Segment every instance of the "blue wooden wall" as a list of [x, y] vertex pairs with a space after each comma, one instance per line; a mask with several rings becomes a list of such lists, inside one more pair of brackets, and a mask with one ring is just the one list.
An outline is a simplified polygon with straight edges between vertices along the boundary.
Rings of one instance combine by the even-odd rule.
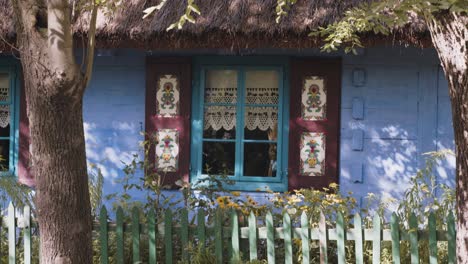
[[[433, 50], [426, 50], [399, 48], [388, 49], [366, 49], [362, 56], [345, 56], [344, 60], [341, 131], [341, 163], [340, 182], [342, 191], [352, 191], [359, 197], [363, 197], [372, 192], [397, 198], [408, 185], [407, 181], [425, 162], [423, 153], [443, 148], [454, 148], [450, 106], [446, 81], [438, 65], [438, 60]], [[436, 169], [440, 181], [453, 185], [455, 164], [453, 157]]]
[[[353, 191], [358, 198], [372, 192], [398, 197], [407, 185], [407, 181], [423, 163], [422, 153], [443, 148], [453, 148], [453, 134], [451, 124], [450, 105], [447, 92], [447, 84], [439, 68], [437, 56], [434, 51], [400, 47], [381, 47], [366, 49], [357, 56], [351, 55], [343, 55], [341, 123], [340, 183], [342, 192]], [[120, 50], [111, 53], [107, 52], [96, 58], [95, 72], [90, 86], [85, 94], [84, 113], [88, 161], [100, 167], [106, 179], [105, 193], [120, 191], [119, 186], [114, 181], [122, 177], [123, 162], [129, 162], [133, 154], [138, 152], [138, 142], [143, 139], [140, 133], [144, 129], [145, 79], [145, 53], [132, 51]], [[439, 180], [453, 184], [454, 180], [454, 160], [451, 159], [438, 168]], [[267, 54], [324, 56], [315, 50], [287, 51], [264, 50], [251, 53]], [[205, 53], [207, 51], [197, 51], [186, 55]]]

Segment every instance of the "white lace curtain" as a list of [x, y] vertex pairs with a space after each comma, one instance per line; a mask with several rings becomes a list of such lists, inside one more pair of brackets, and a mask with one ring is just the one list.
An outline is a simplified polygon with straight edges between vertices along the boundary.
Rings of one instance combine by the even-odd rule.
[[[8, 105], [0, 105], [0, 126], [1, 128], [5, 128], [9, 125], [10, 121], [10, 106]], [[0, 87], [0, 101], [4, 101], [2, 102], [8, 101], [9, 97], [9, 88], [7, 87]]]
[[[245, 127], [249, 130], [254, 130], [259, 129], [263, 131], [270, 129], [272, 130], [276, 128], [278, 119], [278, 111], [277, 107], [257, 106], [259, 107], [245, 107], [245, 114], [244, 118]], [[205, 108], [204, 119], [204, 130], [211, 128], [214, 130], [219, 130], [222, 128], [226, 130], [232, 130], [235, 126], [237, 121], [236, 116], [236, 110], [235, 106], [210, 106]], [[277, 105], [279, 96], [277, 87], [271, 88], [254, 88], [246, 88], [246, 104], [266, 104]], [[237, 88], [205, 88], [205, 103], [236, 103]]]

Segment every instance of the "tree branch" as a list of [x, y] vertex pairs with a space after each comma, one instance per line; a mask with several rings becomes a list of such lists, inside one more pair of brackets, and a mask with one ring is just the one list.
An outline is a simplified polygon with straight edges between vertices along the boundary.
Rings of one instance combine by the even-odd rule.
[[84, 79], [85, 87], [87, 87], [88, 86], [91, 79], [94, 61], [95, 43], [96, 25], [98, 6], [95, 2], [94, 0], [93, 1], [93, 5], [91, 13], [90, 25], [88, 34], [88, 38], [87, 51], [85, 62], [86, 67], [84, 75]]

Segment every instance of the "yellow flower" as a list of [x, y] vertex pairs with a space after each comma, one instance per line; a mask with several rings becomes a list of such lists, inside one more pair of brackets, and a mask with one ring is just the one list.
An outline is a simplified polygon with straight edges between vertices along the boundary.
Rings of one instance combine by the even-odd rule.
[[216, 198], [217, 203], [220, 204], [224, 204], [224, 200], [223, 197], [219, 196], [221, 197]]
[[231, 192], [232, 195], [236, 197], [239, 197], [240, 196], [240, 192], [236, 191]]

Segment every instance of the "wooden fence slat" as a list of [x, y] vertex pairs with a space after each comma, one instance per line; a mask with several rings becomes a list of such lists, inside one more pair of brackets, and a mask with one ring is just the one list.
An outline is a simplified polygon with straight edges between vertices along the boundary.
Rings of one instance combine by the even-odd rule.
[[456, 233], [454, 216], [452, 212], [450, 212], [447, 218], [447, 229], [448, 249], [448, 263], [451, 264], [455, 264], [456, 262]]
[[302, 212], [301, 217], [301, 230], [302, 250], [302, 259], [304, 264], [308, 264], [310, 261], [310, 255], [309, 236], [309, 221], [307, 216], [305, 212]]
[[197, 218], [197, 230], [199, 242], [199, 245], [197, 246], [201, 246], [203, 249], [205, 246], [206, 237], [205, 230], [205, 213], [203, 209], [199, 209], [198, 211]]
[[165, 247], [164, 245], [165, 251], [165, 263], [169, 264], [173, 263], [172, 234], [172, 212], [169, 208], [168, 210], [167, 208], [164, 221], [164, 241]]
[[392, 253], [393, 263], [396, 264], [400, 264], [401, 261], [400, 256], [400, 232], [399, 219], [395, 212], [393, 213], [391, 217], [390, 226], [391, 230], [392, 246]]
[[102, 205], [99, 217], [100, 229], [100, 248], [101, 252], [100, 257], [101, 264], [106, 264], [109, 262], [108, 259], [108, 227], [107, 220], [108, 216], [106, 207]]
[[[23, 214], [24, 220], [23, 234], [24, 240], [24, 264], [31, 264], [31, 210], [30, 208], [27, 204], [24, 208]], [[1, 217], [0, 220], [1, 222]]]
[[320, 212], [319, 231], [320, 254], [320, 263], [323, 264], [327, 264], [328, 262], [327, 246], [328, 240], [328, 233], [326, 224], [326, 220], [325, 216], [323, 212]]
[[233, 209], [231, 212], [231, 252], [232, 254], [231, 259], [232, 263], [233, 263], [237, 264], [240, 260], [239, 241], [239, 228], [238, 217], [237, 212]]
[[215, 232], [214, 236], [215, 242], [215, 254], [217, 263], [223, 263], [223, 245], [222, 226], [222, 222], [223, 218], [222, 209], [218, 208], [215, 213]]
[[380, 215], [376, 214], [373, 219], [373, 264], [376, 264], [380, 263], [381, 251], [381, 222]]
[[137, 263], [140, 262], [140, 222], [139, 220], [140, 216], [140, 212], [138, 208], [134, 207], [132, 211], [132, 245], [133, 263]]
[[154, 209], [151, 209], [148, 215], [148, 242], [149, 264], [156, 264], [157, 257], [156, 240], [156, 217]]
[[248, 218], [249, 230], [249, 246], [250, 260], [257, 260], [258, 256], [257, 255], [257, 233], [256, 222], [256, 218], [252, 211], [251, 211]]
[[292, 241], [292, 230], [291, 221], [290, 217], [288, 213], [284, 213], [283, 218], [283, 234], [284, 240], [285, 260], [285, 264], [292, 264], [293, 262]]
[[116, 263], [119, 264], [123, 264], [124, 262], [124, 232], [123, 227], [124, 215], [122, 207], [119, 206], [116, 213], [116, 242], [117, 246], [116, 259]]
[[338, 263], [341, 264], [345, 264], [345, 247], [346, 233], [344, 219], [342, 212], [338, 212], [337, 217], [336, 225], [337, 231], [337, 243]]
[[410, 247], [411, 255], [411, 263], [414, 264], [419, 264], [419, 258], [418, 237], [418, 226], [417, 219], [414, 213], [411, 213], [409, 219], [409, 229], [410, 227], [409, 234]]
[[274, 227], [273, 218], [271, 212], [267, 212], [266, 217], [267, 237], [267, 260], [269, 264], [275, 264], [275, 254]]
[[[310, 239], [319, 240], [320, 248], [320, 263], [327, 263], [327, 248], [329, 238], [337, 241], [337, 264], [344, 264], [346, 260], [346, 241], [355, 241], [356, 264], [364, 264], [363, 245], [364, 240], [373, 242], [373, 258], [372, 263], [380, 263], [382, 241], [391, 241], [393, 263], [401, 264], [400, 241], [404, 240], [409, 241], [412, 264], [420, 263], [419, 248], [419, 240], [425, 240], [429, 242], [429, 264], [438, 264], [438, 241], [448, 241], [448, 263], [456, 264], [456, 235], [454, 215], [450, 212], [447, 218], [447, 231], [437, 230], [436, 219], [434, 213], [429, 214], [427, 230], [419, 230], [416, 214], [412, 213], [409, 217], [409, 231], [401, 231], [398, 217], [396, 213], [391, 214], [390, 229], [381, 229], [381, 219], [379, 215], [373, 216], [373, 229], [363, 229], [362, 220], [359, 214], [354, 215], [354, 229], [346, 230], [347, 224], [341, 212], [336, 214], [336, 228], [327, 230], [325, 215], [321, 213], [318, 228], [310, 228], [311, 224], [306, 213], [302, 212], [300, 219], [300, 226], [293, 227], [289, 214], [283, 213], [283, 227], [275, 228], [271, 212], [267, 212], [262, 226], [258, 226], [257, 219], [252, 211], [248, 217], [248, 226], [240, 228], [237, 212], [232, 209], [230, 217], [230, 227], [223, 227], [224, 211], [218, 208], [215, 212], [214, 219], [214, 226], [207, 227], [205, 221], [205, 213], [202, 209], [198, 211], [198, 217], [197, 227], [191, 227], [188, 223], [188, 209], [181, 209], [181, 218], [179, 224], [173, 227], [173, 217], [171, 209], [165, 211], [164, 224], [158, 227], [155, 213], [152, 209], [148, 215], [147, 224], [142, 227], [140, 223], [140, 210], [136, 207], [132, 208], [130, 230], [125, 229], [123, 209], [119, 207], [116, 213], [116, 224], [108, 223], [108, 213], [106, 207], [102, 205], [99, 217], [99, 225], [94, 226], [94, 230], [99, 232], [100, 258], [100, 263], [109, 264], [109, 230], [116, 231], [117, 246], [115, 263], [122, 264], [126, 262], [124, 248], [125, 232], [131, 232], [132, 263], [140, 263], [140, 239], [148, 236], [148, 263], [155, 264], [157, 260], [157, 232], [164, 236], [164, 263], [170, 264], [174, 262], [173, 241], [173, 228], [179, 233], [182, 247], [181, 253], [185, 261], [189, 260], [188, 249], [189, 234], [193, 229], [198, 233], [199, 246], [203, 248], [207, 240], [215, 243], [214, 252], [217, 263], [222, 263], [225, 255], [230, 254], [231, 262], [238, 264], [241, 258], [240, 245], [240, 238], [249, 239], [249, 257], [251, 261], [258, 259], [258, 239], [266, 239], [266, 246], [268, 263], [275, 263], [275, 238], [284, 239], [284, 247], [285, 263], [293, 263], [293, 257], [292, 238], [301, 239], [302, 263], [310, 263]], [[23, 234], [23, 253], [21, 263], [31, 264], [31, 212], [29, 206], [23, 207], [23, 219], [17, 220], [15, 207], [10, 202], [4, 222], [8, 232], [8, 264], [16, 263], [16, 241], [18, 233]], [[230, 252], [224, 253], [223, 239], [231, 239]]]
[[15, 264], [16, 262], [16, 255], [15, 251], [16, 243], [16, 228], [15, 213], [15, 209], [12, 203], [10, 202], [8, 209], [7, 225], [8, 227], [8, 248], [9, 248], [8, 252], [9, 252], [8, 256], [9, 264]]
[[182, 259], [187, 262], [189, 259], [188, 251], [189, 231], [188, 216], [188, 212], [186, 208], [183, 208], [181, 214], [181, 231], [180, 229], [181, 237]]
[[354, 217], [354, 228], [355, 244], [355, 248], [356, 264], [364, 264], [363, 249], [363, 240], [362, 221], [361, 217], [357, 212]]
[[430, 264], [436, 264], [438, 263], [437, 258], [437, 246], [436, 227], [436, 219], [434, 213], [432, 212], [429, 216], [428, 220], [429, 238], [429, 255], [430, 253], [429, 260]]

